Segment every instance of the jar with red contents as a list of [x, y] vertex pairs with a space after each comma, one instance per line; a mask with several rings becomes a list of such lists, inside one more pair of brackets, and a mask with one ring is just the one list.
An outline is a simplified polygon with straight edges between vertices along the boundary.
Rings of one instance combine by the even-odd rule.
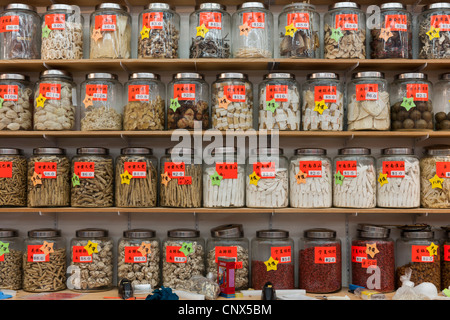
[[341, 241], [336, 238], [336, 231], [322, 228], [317, 228], [304, 231], [304, 238], [300, 240], [299, 263], [299, 289], [303, 289], [310, 293], [330, 293], [338, 291], [342, 288], [342, 270], [341, 247]]
[[352, 241], [351, 252], [351, 272], [352, 284], [381, 292], [391, 292], [395, 290], [395, 251], [394, 253], [395, 244], [393, 240], [389, 238], [390, 232], [389, 228], [381, 226], [364, 224], [360, 224], [357, 228], [357, 237]]
[[295, 285], [295, 273], [293, 256], [294, 250], [294, 241], [289, 236], [289, 232], [283, 230], [271, 229], [269, 230], [261, 230], [256, 232], [256, 237], [251, 242], [251, 251], [252, 255], [251, 274], [252, 288], [256, 290], [261, 290], [267, 282], [271, 282], [275, 289], [294, 289]]

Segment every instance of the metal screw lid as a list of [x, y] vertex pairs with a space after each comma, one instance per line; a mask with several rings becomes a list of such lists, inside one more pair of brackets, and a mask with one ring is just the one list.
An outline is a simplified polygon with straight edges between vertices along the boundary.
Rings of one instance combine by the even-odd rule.
[[429, 230], [427, 231], [409, 231], [403, 230], [401, 233], [401, 237], [405, 239], [432, 239], [434, 236], [434, 231]]
[[291, 73], [275, 72], [276, 73], [271, 73], [264, 75], [264, 80], [271, 79], [295, 79], [295, 75]]
[[304, 232], [304, 237], [305, 237], [309, 239], [334, 239], [336, 236], [336, 231], [324, 228], [316, 228], [312, 229], [306, 230]]
[[97, 79], [116, 80], [118, 80], [118, 76], [115, 74], [110, 73], [106, 73], [100, 72], [102, 73], [95, 72], [97, 73], [90, 73], [86, 75], [86, 79], [94, 80]]
[[442, 145], [443, 146], [430, 146], [425, 148], [425, 152], [427, 155], [434, 156], [446, 156], [450, 155], [450, 146], [446, 146]]
[[43, 229], [36, 229], [28, 231], [28, 237], [35, 238], [45, 238], [60, 237], [61, 235], [61, 231], [57, 229], [45, 228], [41, 228]]
[[398, 80], [416, 79], [427, 80], [427, 75], [423, 73], [403, 73], [395, 76], [395, 79]]
[[218, 3], [203, 3], [199, 5], [197, 5], [195, 6], [195, 10], [207, 10], [205, 9], [212, 10], [221, 10], [225, 11], [226, 10], [226, 6]]
[[414, 150], [413, 148], [403, 147], [395, 147], [393, 148], [386, 148], [382, 149], [381, 153], [384, 155], [414, 155]]
[[450, 73], [443, 73], [445, 74], [441, 74], [439, 77], [440, 80], [450, 80]]
[[14, 73], [3, 73], [1, 74], [0, 75], [0, 80], [15, 80], [30, 81], [30, 77], [27, 75], [18, 74]]
[[182, 73], [177, 73], [173, 75], [173, 79], [179, 79], [177, 80], [184, 79], [199, 79], [203, 80], [204, 79], [204, 75], [202, 74], [190, 72], [184, 72]]
[[326, 155], [327, 153], [328, 152], [324, 149], [320, 148], [299, 148], [294, 151], [295, 155]]
[[147, 4], [144, 8], [144, 10], [151, 10], [155, 9], [164, 10], [170, 10], [174, 11], [175, 9], [175, 7], [170, 5], [166, 3], [149, 3], [151, 4]]
[[243, 73], [240, 73], [231, 72], [227, 73], [222, 73], [218, 74], [216, 78], [219, 79], [237, 79], [248, 80], [248, 75]]
[[367, 148], [363, 148], [343, 148], [338, 150], [338, 154], [341, 155], [369, 155], [371, 154], [371, 150]]
[[143, 147], [129, 147], [125, 148], [122, 148], [121, 150], [121, 154], [124, 155], [151, 155], [153, 154], [153, 150], [149, 148]]
[[95, 8], [96, 12], [97, 10], [106, 9], [111, 9], [120, 10], [128, 12], [128, 7], [115, 3], [102, 3], [95, 6]]
[[271, 156], [272, 155], [282, 155], [284, 154], [284, 150], [281, 148], [273, 148], [267, 147], [269, 148], [257, 148], [251, 149], [250, 153], [253, 155]]
[[238, 11], [240, 9], [254, 8], [257, 9], [268, 9], [268, 6], [263, 3], [259, 2], [245, 2], [237, 6]]
[[270, 229], [268, 230], [260, 230], [256, 232], [256, 236], [257, 238], [268, 239], [284, 239], [289, 237], [289, 231], [282, 230], [278, 229]]
[[441, 2], [439, 3], [435, 3], [427, 5], [422, 8], [422, 12], [424, 11], [436, 9], [450, 9], [450, 3], [445, 2]]
[[33, 150], [33, 154], [36, 155], [63, 155], [65, 154], [65, 150], [61, 148], [53, 147], [42, 147], [38, 148], [34, 148]]
[[367, 72], [362, 72], [354, 73], [352, 76], [353, 79], [370, 78], [378, 78], [383, 79], [385, 78], [385, 74], [383, 72], [373, 71], [365, 71]]
[[339, 2], [333, 4], [328, 7], [330, 11], [331, 10], [334, 9], [347, 8], [356, 9], [360, 9], [361, 7], [360, 5], [354, 2]]
[[109, 154], [109, 150], [105, 148], [99, 147], [82, 147], [77, 149], [77, 154], [82, 155], [105, 155]]
[[20, 155], [22, 154], [22, 150], [21, 149], [11, 148], [0, 148], [0, 155]]
[[383, 226], [374, 225], [368, 224], [359, 224], [357, 227], [357, 232], [360, 237], [367, 238], [388, 238], [390, 234], [390, 229]]
[[36, 12], [37, 11], [36, 7], [31, 5], [20, 3], [10, 3], [12, 4], [8, 4], [5, 8], [5, 10], [25, 10], [32, 11]]
[[335, 73], [323, 72], [319, 72], [321, 73], [316, 73], [308, 74], [307, 76], [307, 80], [318, 79], [330, 79], [339, 80], [339, 75]]
[[0, 238], [17, 237], [19, 236], [19, 234], [18, 230], [14, 229], [2, 228], [0, 228]]
[[297, 2], [299, 3], [293, 3], [286, 5], [283, 7], [283, 11], [286, 10], [286, 11], [289, 10], [315, 10], [316, 8], [315, 6], [309, 3], [303, 3]]
[[387, 3], [381, 4], [380, 8], [381, 10], [394, 9], [399, 9], [404, 10], [406, 9], [406, 5], [402, 4], [404, 3], [394, 2], [389, 2], [391, 3]]
[[212, 237], [217, 238], [240, 238], [244, 236], [243, 228], [242, 224], [226, 224], [214, 228], [210, 230], [211, 234]]
[[87, 228], [85, 229], [81, 229], [76, 231], [76, 235], [77, 237], [86, 238], [94, 238], [107, 237], [109, 233], [108, 234], [108, 230], [103, 229], [91, 228]]
[[137, 73], [133, 73], [129, 75], [129, 80], [138, 79], [145, 79], [160, 80], [160, 76], [159, 74], [143, 72], [139, 72]]
[[133, 238], [137, 239], [148, 238], [154, 238], [156, 234], [157, 233], [153, 230], [147, 229], [131, 229], [123, 232], [123, 236], [126, 238]]
[[66, 78], [72, 80], [72, 74], [69, 72], [62, 70], [52, 69], [50, 70], [46, 70], [41, 72], [40, 74], [40, 78], [50, 78], [54, 77], [59, 78]]
[[74, 7], [72, 5], [64, 4], [53, 4], [49, 6], [46, 7], [47, 11], [58, 10], [63, 10], [68, 12], [72, 12], [74, 11]]
[[183, 155], [183, 156], [190, 155], [194, 155], [195, 153], [195, 149], [189, 148], [171, 147], [173, 148], [168, 148], [165, 150], [165, 154], [168, 155], [172, 155], [172, 153], [179, 153]]
[[175, 229], [167, 231], [167, 235], [170, 237], [177, 238], [195, 238], [200, 236], [200, 231], [192, 229]]

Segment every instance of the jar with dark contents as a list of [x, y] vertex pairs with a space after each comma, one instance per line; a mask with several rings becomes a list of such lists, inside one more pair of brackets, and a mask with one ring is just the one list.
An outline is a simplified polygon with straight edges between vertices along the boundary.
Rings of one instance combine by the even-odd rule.
[[299, 271], [298, 275], [299, 281], [299, 289], [303, 289], [310, 293], [332, 293], [340, 290], [342, 286], [342, 271], [341, 248], [341, 241], [336, 238], [336, 231], [322, 228], [305, 230], [303, 239], [300, 240], [299, 263]]
[[435, 84], [433, 89], [434, 93], [435, 117], [435, 129], [438, 131], [443, 130], [447, 131], [450, 130], [450, 73], [440, 74], [439, 80]]
[[372, 59], [391, 59], [393, 58], [412, 59], [412, 16], [407, 10], [405, 5], [401, 3], [385, 3], [381, 5], [380, 20], [379, 28], [372, 28], [370, 31], [370, 48], [371, 52], [370, 54]]
[[445, 289], [450, 287], [450, 225], [446, 225], [448, 226], [442, 227], [442, 228], [445, 232], [443, 240], [441, 242], [441, 289]]
[[[294, 276], [295, 272], [293, 254], [294, 256], [294, 241], [289, 235], [288, 231], [276, 229], [260, 230], [256, 232], [256, 237], [251, 242], [252, 266], [251, 264], [252, 275], [251, 273], [252, 288], [256, 290], [261, 290], [267, 282], [271, 282], [275, 289], [294, 289], [295, 285], [295, 281]], [[275, 265], [271, 264], [272, 261], [278, 262]]]
[[0, 228], [0, 289], [18, 290], [22, 288], [23, 260], [24, 245], [23, 240], [19, 235], [18, 230], [7, 228]]
[[420, 73], [403, 73], [396, 76], [394, 81], [390, 84], [390, 93], [392, 130], [434, 130], [433, 117], [433, 85], [428, 79], [426, 74]]
[[402, 285], [401, 281], [401, 277], [411, 271], [410, 281], [416, 286], [424, 282], [429, 282], [435, 285], [438, 291], [440, 291], [441, 281], [440, 251], [439, 240], [435, 238], [435, 233], [428, 225], [417, 225], [413, 226], [403, 226], [398, 228], [402, 229], [401, 238], [397, 239], [396, 246], [396, 280], [398, 288]]
[[382, 226], [363, 224], [357, 226], [357, 237], [352, 241], [351, 250], [351, 282], [352, 284], [381, 292], [391, 292], [395, 290], [395, 242], [389, 237], [390, 233], [390, 229]]
[[429, 5], [423, 6], [421, 14], [417, 17], [417, 32], [418, 41], [416, 41], [418, 56], [419, 59], [448, 59], [450, 56], [450, 3], [446, 2], [439, 2], [437, 3], [430, 3]]

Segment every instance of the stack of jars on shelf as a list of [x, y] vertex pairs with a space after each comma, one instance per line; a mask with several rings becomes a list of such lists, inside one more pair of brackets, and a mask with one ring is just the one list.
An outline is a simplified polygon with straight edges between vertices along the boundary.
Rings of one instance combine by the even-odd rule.
[[[268, 6], [261, 2], [244, 2], [238, 6], [236, 11], [230, 14], [225, 6], [218, 3], [205, 3], [198, 5], [190, 15], [188, 24], [189, 32], [186, 38], [189, 58], [271, 58], [277, 56], [284, 58], [366, 59], [380, 59], [393, 58], [410, 59], [414, 56], [423, 59], [449, 58], [448, 50], [450, 41], [447, 17], [450, 13], [450, 3], [435, 3], [423, 6], [422, 11], [417, 17], [402, 3], [390, 2], [381, 5], [378, 13], [366, 14], [356, 2], [340, 2], [330, 5], [322, 18], [315, 6], [307, 3], [293, 3], [285, 6], [276, 21]], [[14, 3], [6, 6], [0, 17], [5, 23], [0, 38], [2, 44], [0, 55], [2, 59], [18, 59], [71, 60], [84, 58], [83, 47], [89, 47], [86, 59], [127, 59], [132, 57], [156, 59], [160, 58], [171, 59], [180, 57], [180, 29], [185, 27], [180, 24], [180, 16], [172, 6], [166, 3], [149, 3], [137, 18], [136, 35], [133, 26], [133, 20], [128, 7], [115, 3], [101, 3], [90, 13], [87, 25], [89, 29], [88, 39], [83, 38], [84, 17], [79, 7], [62, 4], [54, 4], [48, 7], [45, 13], [39, 16], [35, 7], [25, 4]], [[137, 50], [133, 53], [131, 43], [137, 38]], [[414, 40], [418, 52], [413, 51]]]
[[[275, 289], [303, 289], [310, 293], [331, 293], [341, 290], [344, 282], [343, 263], [347, 260], [351, 267], [349, 283], [384, 293], [393, 292], [402, 285], [400, 278], [406, 274], [415, 285], [430, 281], [438, 290], [450, 287], [449, 226], [443, 227], [444, 235], [440, 240], [430, 225], [401, 225], [401, 236], [395, 241], [390, 236], [391, 229], [381, 225], [359, 224], [346, 256], [335, 230], [323, 228], [306, 229], [296, 245], [287, 230], [271, 229], [259, 230], [251, 240], [245, 238], [242, 224], [226, 224], [211, 229], [210, 237], [204, 239], [198, 230], [182, 228], [169, 230], [166, 237], [161, 240], [156, 235], [156, 231], [148, 229], [127, 229], [116, 243], [106, 229], [90, 228], [77, 230], [68, 244], [60, 229], [36, 229], [28, 231], [26, 239], [21, 238], [15, 229], [0, 229], [0, 289], [22, 290], [29, 292], [47, 292], [68, 289], [83, 292], [107, 291], [123, 279], [129, 279], [134, 287], [143, 286], [151, 289], [161, 286], [190, 291], [206, 295], [206, 299], [216, 299], [220, 291], [217, 284], [219, 278], [218, 257], [234, 258], [235, 280], [235, 289], [239, 291], [251, 288], [261, 290], [267, 282], [271, 282]], [[199, 285], [202, 278], [205, 285]], [[299, 279], [296, 283], [296, 270]]]
[[[294, 74], [282, 72], [274, 72], [266, 74], [255, 90], [247, 75], [239, 72], [226, 72], [218, 74], [211, 86], [206, 82], [203, 74], [192, 72], [176, 73], [166, 87], [158, 74], [147, 72], [132, 73], [123, 85], [116, 74], [103, 72], [87, 73], [79, 91], [69, 72], [52, 69], [42, 72], [34, 85], [26, 75], [11, 73], [0, 74], [0, 130], [68, 131], [72, 130], [91, 131], [141, 131], [187, 129], [210, 129], [229, 132], [254, 130], [305, 131], [405, 131], [450, 130], [450, 73], [444, 73], [434, 85], [424, 73], [401, 73], [389, 84], [383, 72], [356, 72], [348, 83], [344, 83], [336, 73], [327, 72], [310, 73], [302, 84], [297, 80]], [[76, 126], [76, 118], [80, 116], [80, 126]]]
[[379, 156], [375, 157], [369, 148], [341, 148], [332, 160], [323, 148], [298, 148], [289, 159], [284, 153], [284, 149], [270, 148], [251, 149], [247, 160], [237, 147], [219, 147], [211, 150], [211, 155], [203, 158], [195, 149], [174, 147], [166, 150], [166, 154], [158, 161], [151, 148], [143, 147], [122, 148], [115, 160], [110, 154], [110, 150], [102, 147], [82, 147], [77, 149], [75, 156], [69, 157], [64, 149], [53, 147], [35, 148], [28, 160], [20, 149], [0, 148], [0, 207], [59, 207], [104, 208], [110, 207], [137, 208], [169, 207], [176, 208], [237, 208], [241, 207], [260, 208], [302, 208], [307, 209], [330, 208], [435, 208], [450, 209], [450, 147], [433, 146], [426, 148], [426, 154], [419, 159], [412, 148], [400, 147], [382, 149]]

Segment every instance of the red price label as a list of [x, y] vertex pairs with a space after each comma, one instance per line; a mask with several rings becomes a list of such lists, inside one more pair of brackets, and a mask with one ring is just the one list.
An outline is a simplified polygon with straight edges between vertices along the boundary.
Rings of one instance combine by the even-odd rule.
[[143, 21], [143, 27], [149, 28], [152, 29], [163, 29], [164, 24], [163, 21], [163, 12], [150, 12], [148, 13], [144, 13], [142, 17]]
[[374, 101], [378, 100], [378, 95], [379, 91], [378, 88], [378, 84], [359, 84], [355, 86], [356, 90], [356, 100], [359, 101]]
[[34, 169], [37, 174], [42, 174], [42, 178], [46, 178], [55, 179], [57, 178], [57, 163], [55, 162], [35, 162], [35, 166]]
[[432, 15], [430, 18], [430, 22], [433, 27], [441, 29], [439, 30], [441, 31], [450, 31], [450, 15]]
[[175, 84], [173, 88], [174, 94], [174, 98], [178, 98], [178, 100], [195, 100], [196, 94], [196, 85], [194, 84]]
[[337, 102], [337, 90], [336, 86], [316, 86], [314, 89], [314, 96], [315, 102], [319, 102], [323, 100], [327, 103], [333, 103]]
[[430, 255], [430, 253], [427, 249], [428, 246], [424, 245], [412, 245], [411, 248], [411, 261], [414, 262], [427, 263], [431, 263], [435, 261], [434, 255]]
[[314, 247], [315, 255], [315, 256], [314, 260], [316, 264], [330, 264], [335, 263], [337, 262], [336, 255], [337, 250], [336, 247], [331, 246], [329, 247]]
[[383, 161], [382, 166], [382, 170], [383, 174], [387, 174], [388, 179], [389, 178], [404, 178], [405, 176], [405, 162], [403, 161]]
[[20, 21], [20, 20], [19, 16], [11, 15], [13, 16], [4, 16], [0, 18], [0, 33], [7, 32], [13, 32], [19, 31]]
[[147, 262], [147, 257], [146, 255], [142, 255], [141, 251], [139, 251], [140, 246], [125, 246], [124, 251], [124, 262], [127, 263], [143, 263]]
[[408, 19], [407, 15], [400, 15], [396, 14], [398, 15], [386, 15], [385, 18], [385, 28], [390, 28], [391, 31], [404, 31], [404, 32], [408, 31]]
[[444, 252], [442, 253], [444, 253], [443, 257], [444, 261], [450, 261], [450, 245], [444, 245], [443, 248]]
[[190, 176], [186, 176], [184, 177], [179, 177], [178, 180], [178, 185], [192, 185], [192, 177]]
[[108, 87], [107, 85], [95, 84], [90, 84], [86, 85], [86, 95], [91, 96], [93, 101], [107, 101], [108, 99]]
[[147, 167], [147, 163], [145, 162], [125, 162], [124, 165], [124, 171], [128, 171], [128, 173], [132, 175], [133, 178], [145, 178], [147, 177], [146, 173]]
[[436, 173], [438, 177], [443, 178], [450, 178], [450, 162], [436, 162]]
[[164, 165], [164, 171], [168, 173], [169, 178], [173, 179], [176, 178], [184, 177], [185, 175], [185, 163], [183, 162], [178, 163], [174, 162], [166, 162]]
[[364, 259], [362, 262], [362, 263], [361, 267], [364, 268], [368, 268], [372, 266], [377, 266], [377, 260], [371, 259]]
[[95, 17], [95, 29], [99, 29], [102, 31], [116, 31], [116, 27], [117, 19], [116, 15], [98, 15], [96, 16]]
[[40, 94], [47, 99], [52, 100], [60, 100], [61, 98], [61, 84], [49, 83], [40, 83], [39, 90]]
[[356, 14], [337, 14], [335, 18], [335, 29], [339, 28], [343, 31], [344, 30], [348, 30], [357, 31], [358, 29], [358, 15]]
[[254, 171], [260, 178], [265, 179], [275, 178], [276, 172], [276, 167], [274, 162], [258, 162], [253, 164], [253, 169]]
[[237, 179], [238, 171], [238, 167], [237, 162], [229, 163], [224, 162], [226, 163], [216, 163], [216, 169], [217, 173], [223, 177], [223, 179]]
[[280, 102], [287, 102], [289, 98], [288, 93], [288, 86], [286, 85], [269, 85], [267, 86], [266, 87], [266, 102], [275, 99], [275, 101]]
[[129, 85], [128, 88], [128, 100], [131, 101], [149, 101], [149, 85]]
[[264, 29], [265, 27], [265, 14], [262, 12], [247, 12], [243, 13], [243, 24], [247, 23], [248, 26], [255, 29]]
[[95, 162], [75, 162], [74, 165], [74, 172], [80, 179], [83, 178], [95, 178]]
[[357, 161], [336, 161], [336, 172], [341, 172], [341, 174], [345, 177], [350, 178], [357, 177]]
[[355, 263], [362, 263], [367, 259], [367, 255], [366, 251], [367, 247], [365, 246], [352, 246], [351, 249], [351, 261]]
[[292, 262], [291, 246], [283, 246], [281, 247], [271, 247], [271, 257], [279, 263], [288, 263]]
[[42, 247], [42, 244], [38, 245], [28, 245], [27, 248], [27, 261], [30, 262], [49, 262], [49, 254], [45, 254], [40, 248]]
[[204, 24], [206, 28], [211, 29], [216, 29], [221, 30], [222, 28], [222, 14], [219, 12], [200, 12], [199, 17], [199, 26], [200, 26]]
[[65, 14], [49, 14], [45, 16], [45, 24], [47, 25], [49, 29], [54, 30], [64, 30], [65, 28]]
[[4, 100], [5, 101], [18, 101], [18, 86], [16, 85], [0, 85], [0, 98], [1, 96]]
[[245, 102], [246, 100], [246, 92], [245, 85], [225, 85], [223, 91], [224, 89], [224, 93], [228, 100], [232, 101], [233, 102]]
[[299, 168], [302, 172], [307, 174], [307, 178], [320, 177], [322, 177], [322, 161], [299, 161]]
[[428, 84], [407, 84], [407, 98], [413, 98], [414, 101], [428, 101], [428, 97], [429, 89]]
[[223, 257], [234, 258], [235, 262], [235, 268], [237, 269], [241, 269], [243, 265], [241, 261], [237, 261], [237, 247], [233, 246], [216, 246], [215, 249], [215, 262], [218, 263], [218, 257]]
[[179, 251], [182, 247], [183, 246], [167, 246], [166, 249], [166, 262], [171, 263], [185, 263], [187, 262], [187, 258], [185, 254], [184, 253]]
[[0, 164], [0, 178], [12, 178], [12, 170], [13, 166], [12, 162], [6, 161], [1, 161]]
[[72, 256], [73, 262], [78, 263], [91, 263], [93, 262], [92, 255], [89, 255], [87, 250], [83, 247], [85, 246], [73, 246], [72, 249]]
[[295, 13], [289, 13], [287, 16], [287, 24], [288, 26], [292, 24], [297, 29], [309, 29], [310, 27], [310, 23], [309, 25], [310, 20], [309, 13], [303, 12], [299, 12]]

